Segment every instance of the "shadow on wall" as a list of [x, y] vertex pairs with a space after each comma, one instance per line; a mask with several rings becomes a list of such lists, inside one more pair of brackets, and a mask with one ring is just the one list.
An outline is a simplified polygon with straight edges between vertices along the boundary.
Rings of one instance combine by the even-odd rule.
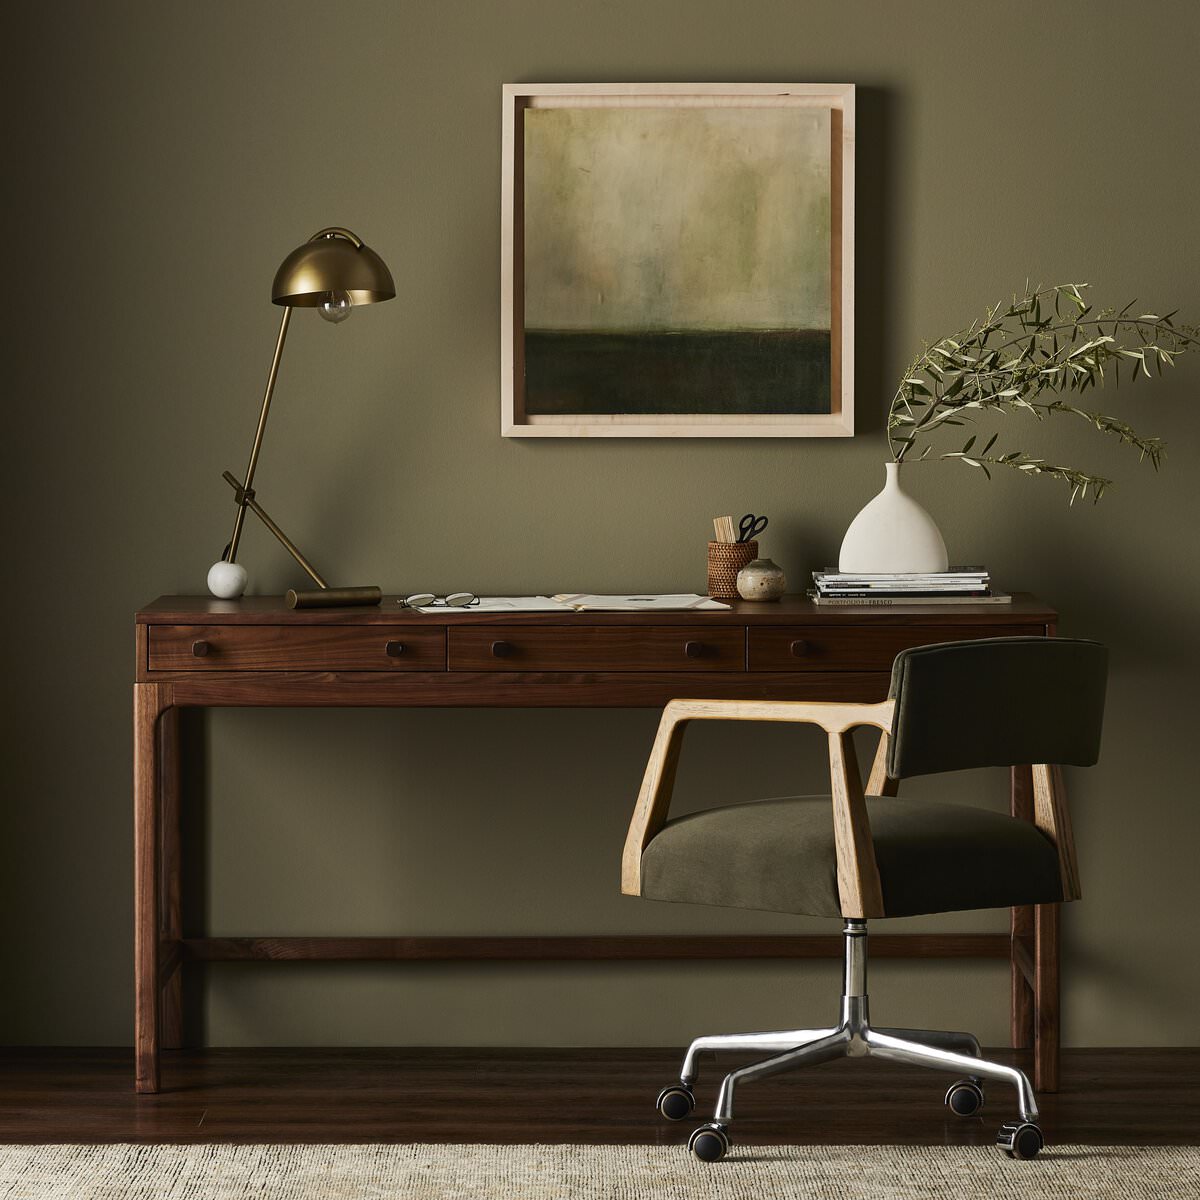
[[892, 282], [895, 261], [896, 229], [903, 207], [897, 200], [899, 185], [895, 170], [902, 103], [896, 90], [861, 84], [856, 87], [856, 196], [865, 197], [887, 197], [888, 203], [856, 203], [855, 242], [855, 436], [875, 434], [885, 428], [887, 407], [894, 381], [888, 378], [884, 363], [884, 348], [890, 344], [892, 318], [887, 309], [886, 298], [895, 294]]

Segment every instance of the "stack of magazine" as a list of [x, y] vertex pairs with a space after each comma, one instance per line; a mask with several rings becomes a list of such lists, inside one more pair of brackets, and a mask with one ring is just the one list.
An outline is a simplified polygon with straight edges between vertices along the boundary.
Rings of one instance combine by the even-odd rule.
[[840, 572], [833, 568], [813, 572], [815, 587], [809, 594], [814, 603], [836, 605], [904, 605], [1002, 603], [1011, 602], [1011, 595], [992, 588], [988, 571], [984, 567], [953, 567], [942, 573], [866, 573]]

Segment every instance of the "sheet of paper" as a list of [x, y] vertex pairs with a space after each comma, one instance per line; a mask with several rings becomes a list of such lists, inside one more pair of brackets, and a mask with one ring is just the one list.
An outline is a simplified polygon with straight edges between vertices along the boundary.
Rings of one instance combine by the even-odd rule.
[[479, 598], [479, 603], [460, 609], [450, 609], [443, 605], [436, 605], [419, 608], [415, 610], [424, 613], [433, 613], [447, 611], [460, 611], [474, 613], [541, 612], [558, 612], [571, 611], [571, 606], [545, 596], [488, 597], [484, 596]]
[[713, 599], [695, 594], [638, 594], [616, 595], [572, 594], [559, 594], [552, 598], [579, 611], [724, 611], [730, 606]]

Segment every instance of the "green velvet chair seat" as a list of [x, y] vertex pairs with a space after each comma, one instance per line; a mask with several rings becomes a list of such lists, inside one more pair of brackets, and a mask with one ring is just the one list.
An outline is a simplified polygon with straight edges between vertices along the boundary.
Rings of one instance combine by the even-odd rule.
[[[770, 799], [708, 810], [669, 821], [647, 846], [642, 857], [642, 896], [653, 899], [831, 917], [840, 916], [831, 798], [827, 795]], [[897, 916], [1053, 902], [1062, 900], [1057, 852], [1052, 842], [1031, 824], [1000, 813], [959, 804], [946, 804], [896, 797], [869, 797], [866, 801], [887, 916]]]

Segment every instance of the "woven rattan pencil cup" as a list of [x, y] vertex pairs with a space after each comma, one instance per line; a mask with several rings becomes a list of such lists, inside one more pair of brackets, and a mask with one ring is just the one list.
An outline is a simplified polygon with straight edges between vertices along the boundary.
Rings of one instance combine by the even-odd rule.
[[708, 542], [707, 578], [708, 594], [715, 599], [738, 599], [737, 575], [742, 568], [759, 556], [757, 539], [742, 543]]

